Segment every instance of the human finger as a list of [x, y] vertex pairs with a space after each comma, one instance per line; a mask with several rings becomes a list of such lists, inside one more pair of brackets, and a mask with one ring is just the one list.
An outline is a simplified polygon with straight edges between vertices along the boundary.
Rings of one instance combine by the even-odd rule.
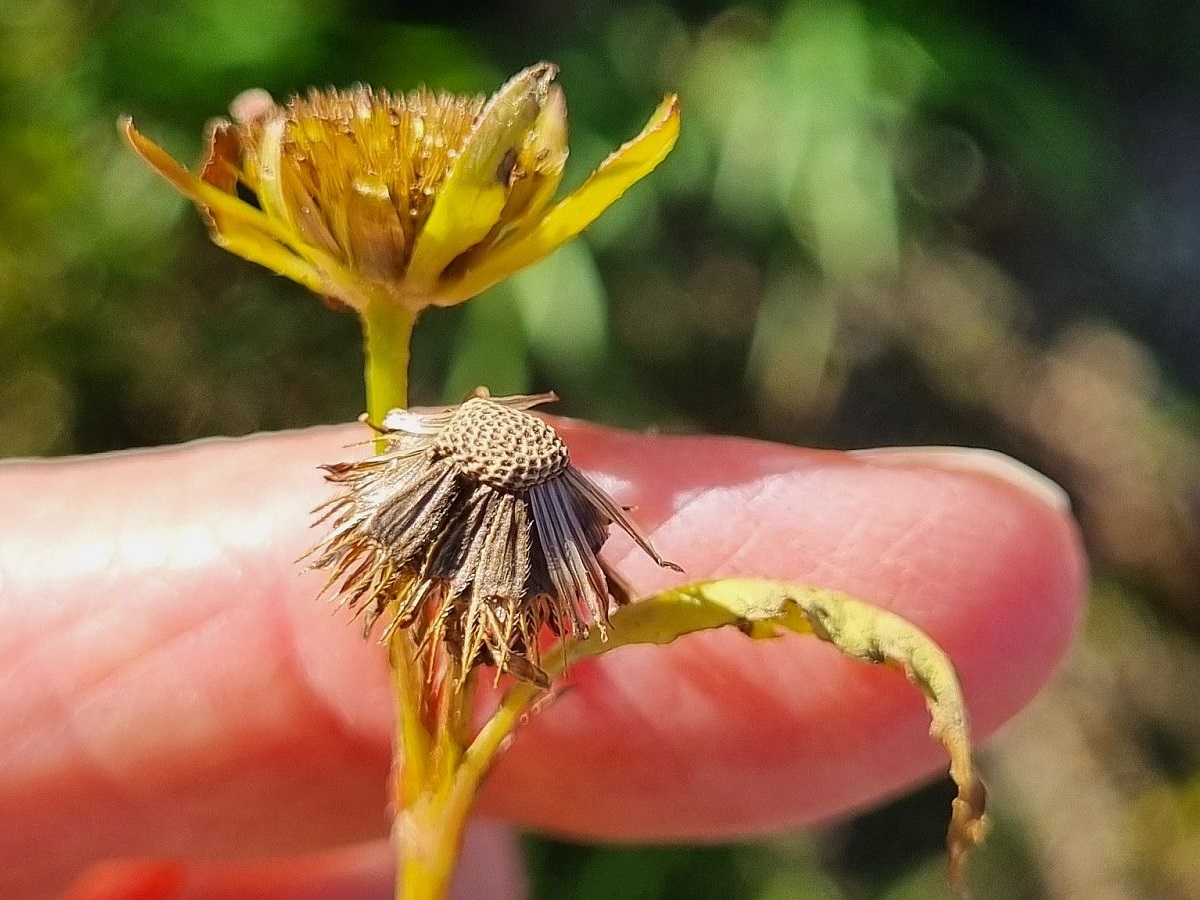
[[[307, 511], [326, 494], [313, 466], [344, 457], [356, 431], [328, 429], [87, 460], [6, 466], [0, 473], [0, 504], [13, 522], [0, 542], [1, 672], [0, 855], [26, 883], [106, 855], [227, 856], [307, 852], [383, 834], [392, 713], [383, 655], [327, 607], [313, 602], [319, 575], [297, 576], [294, 560], [310, 543]], [[985, 735], [1027, 701], [1064, 651], [1079, 605], [1083, 561], [1069, 517], [1042, 497], [991, 474], [918, 460], [900, 464], [733, 439], [647, 437], [575, 423], [561, 424], [576, 459], [635, 512], [661, 549], [696, 578], [752, 572], [842, 589], [914, 619], [945, 646], [960, 669], [977, 730]], [[711, 838], [812, 821], [893, 791], [942, 765], [919, 702], [897, 678], [843, 660], [803, 639], [754, 644], [734, 632], [691, 637], [667, 648], [627, 648], [574, 670], [572, 691], [527, 726], [485, 787], [485, 808], [521, 822], [579, 837]], [[631, 556], [618, 536], [609, 552], [637, 586], [650, 590], [675, 577]]]

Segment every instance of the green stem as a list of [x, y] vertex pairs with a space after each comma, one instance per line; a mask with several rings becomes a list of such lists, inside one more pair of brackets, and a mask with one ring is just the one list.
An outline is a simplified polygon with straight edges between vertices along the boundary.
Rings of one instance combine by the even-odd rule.
[[394, 408], [407, 406], [409, 348], [415, 317], [408, 309], [393, 301], [382, 299], [368, 304], [362, 317], [365, 334], [365, 373], [368, 417], [373, 424], [379, 425], [388, 411]]
[[462, 841], [467, 818], [480, 781], [473, 768], [462, 766], [471, 697], [473, 673], [467, 673], [467, 682], [459, 683], [459, 672], [452, 658], [445, 658], [446, 670], [440, 677], [437, 718], [432, 756], [432, 773], [421, 791], [411, 800], [397, 823], [404, 851], [400, 860], [403, 867], [398, 900], [442, 900], [447, 894]]
[[[406, 630], [396, 629], [389, 638], [388, 647], [393, 681], [396, 716], [394, 739], [394, 750], [397, 757], [394, 777], [393, 804], [397, 811], [410, 807], [430, 785], [430, 765], [433, 758], [433, 738], [422, 720], [423, 681], [416, 665], [416, 649]], [[403, 770], [397, 765], [403, 760]]]
[[[380, 425], [388, 410], [408, 405], [407, 393], [409, 348], [415, 317], [407, 308], [384, 297], [367, 302], [362, 318], [365, 335], [365, 378], [369, 420], [376, 426]], [[412, 798], [426, 783], [426, 771], [432, 738], [421, 721], [422, 680], [415, 664], [415, 649], [407, 633], [397, 628], [389, 639], [389, 658], [393, 674], [397, 705], [396, 756], [405, 759], [407, 774], [402, 778], [397, 770], [396, 809], [402, 808], [401, 801]], [[378, 441], [375, 450], [380, 453], [386, 448]], [[401, 779], [406, 787], [402, 790], [399, 783]]]
[[403, 849], [401, 875], [395, 900], [443, 900], [448, 894], [469, 810], [474, 799], [477, 783], [465, 784], [453, 776], [424, 794], [397, 819], [397, 827], [401, 834]]
[[[416, 650], [408, 633], [397, 628], [389, 638], [388, 649], [396, 707], [396, 717], [392, 796], [396, 819], [394, 842], [397, 855], [397, 872], [406, 876], [397, 887], [397, 898], [440, 897], [449, 878], [422, 865], [429, 857], [429, 849], [441, 843], [442, 824], [435, 815], [438, 787], [431, 775], [431, 764], [435, 757], [433, 736], [422, 720], [424, 681], [417, 665]], [[411, 336], [416, 317], [402, 305], [383, 297], [368, 302], [363, 312], [366, 393], [368, 420], [379, 427], [389, 410], [408, 406], [408, 368]], [[387, 449], [382, 440], [376, 442], [377, 453]]]
[[435, 757], [441, 764], [436, 775], [397, 821], [404, 847], [400, 860], [403, 876], [396, 900], [443, 900], [447, 895], [468, 814], [479, 787], [496, 755], [540, 692], [535, 686], [519, 682], [507, 692], [501, 704], [474, 740], [464, 749], [465, 739], [450, 720], [467, 712], [471, 692], [468, 685], [461, 691], [445, 686], [452, 693], [449, 701], [455, 708], [437, 730]]
[[[515, 725], [519, 702], [511, 702], [485, 731], [485, 740], [467, 749], [472, 673], [460, 684], [461, 674], [449, 659], [436, 689], [429, 686], [410, 634], [398, 628], [389, 637], [388, 648], [396, 706], [395, 755], [393, 802], [396, 816], [393, 839], [397, 856], [397, 900], [442, 900], [447, 894], [471, 805], [479, 785], [503, 739]], [[369, 420], [378, 427], [390, 409], [407, 406], [407, 382], [410, 340], [415, 317], [395, 301], [380, 299], [367, 303], [364, 313], [367, 403]], [[387, 449], [380, 440], [377, 453]], [[430, 688], [441, 692], [427, 697]]]

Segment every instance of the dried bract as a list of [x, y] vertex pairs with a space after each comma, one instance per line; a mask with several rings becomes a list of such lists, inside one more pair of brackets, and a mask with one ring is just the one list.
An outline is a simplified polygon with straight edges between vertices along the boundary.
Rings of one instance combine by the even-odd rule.
[[559, 634], [585, 635], [590, 625], [608, 626], [610, 602], [623, 603], [629, 599], [618, 578], [598, 556], [613, 522], [627, 532], [659, 565], [679, 569], [661, 557], [619, 505], [571, 462], [567, 446], [548, 424], [525, 410], [556, 398], [553, 394], [491, 398], [479, 392], [461, 405], [436, 409], [392, 410], [379, 428], [388, 444], [383, 453], [363, 461], [326, 466], [327, 478], [343, 490], [317, 510], [332, 532], [312, 552], [313, 566], [331, 572], [324, 590], [335, 590], [346, 604], [364, 615], [367, 631], [390, 608], [392, 615], [388, 628], [410, 628], [418, 645], [428, 652], [444, 645], [463, 671], [488, 663], [521, 679], [545, 686], [549, 683], [539, 664], [539, 635], [544, 625]]
[[417, 90], [402, 95], [360, 86], [347, 90], [312, 91], [278, 106], [263, 90], [246, 91], [231, 103], [232, 120], [218, 119], [209, 124], [206, 152], [198, 175], [189, 172], [125, 119], [121, 129], [133, 149], [156, 171], [197, 204], [217, 244], [361, 312], [374, 303], [399, 303], [415, 313], [426, 306], [457, 304], [547, 254], [578, 233], [668, 154], [678, 134], [677, 101], [668, 96], [640, 135], [613, 153], [573, 194], [553, 205], [568, 153], [566, 106], [553, 64], [540, 63], [517, 74], [490, 99]]

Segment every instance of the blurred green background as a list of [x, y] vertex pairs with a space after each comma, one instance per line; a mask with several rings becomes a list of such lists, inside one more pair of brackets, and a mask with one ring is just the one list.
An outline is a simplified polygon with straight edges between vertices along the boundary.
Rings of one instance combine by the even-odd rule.
[[[946, 443], [994, 447], [1035, 465], [1068, 487], [1098, 574], [1087, 626], [1055, 683], [981, 754], [993, 789], [995, 833], [971, 869], [978, 895], [987, 898], [1200, 897], [1200, 357], [1200, 5], [1109, 0], [864, 2], [527, 2], [408, 4], [322, 0], [0, 0], [0, 457], [91, 452], [351, 419], [362, 410], [359, 328], [289, 283], [211, 246], [194, 211], [117, 143], [114, 120], [124, 112], [184, 161], [198, 158], [201, 126], [243, 88], [261, 85], [281, 97], [311, 85], [429, 86], [488, 93], [519, 68], [543, 57], [560, 63], [572, 120], [570, 184], [637, 129], [666, 90], [681, 91], [685, 128], [676, 152], [581, 239], [473, 304], [426, 314], [415, 337], [414, 402], [453, 400], [481, 381], [499, 392], [555, 387], [564, 412], [626, 426], [743, 434], [824, 447]], [[536, 898], [917, 898], [942, 896], [942, 837], [950, 789], [939, 783], [852, 821], [738, 847], [597, 848], [528, 839]]]

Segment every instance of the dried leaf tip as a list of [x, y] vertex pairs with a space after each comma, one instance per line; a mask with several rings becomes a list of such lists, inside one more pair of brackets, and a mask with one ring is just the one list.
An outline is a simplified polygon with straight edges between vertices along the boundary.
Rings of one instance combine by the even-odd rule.
[[426, 659], [443, 646], [464, 672], [487, 663], [520, 679], [548, 687], [549, 679], [540, 666], [539, 635], [544, 625], [559, 634], [583, 636], [593, 624], [603, 631], [609, 624], [609, 605], [629, 602], [620, 578], [597, 556], [615, 522], [661, 566], [679, 569], [660, 555], [619, 504], [571, 463], [568, 447], [550, 425], [527, 410], [558, 398], [551, 394], [492, 398], [482, 389], [459, 406], [391, 410], [377, 428], [388, 443], [383, 453], [361, 461], [326, 466], [327, 478], [341, 490], [317, 511], [332, 530], [311, 553], [313, 567], [330, 571], [324, 592], [336, 591], [342, 602], [364, 616], [367, 631], [389, 609], [392, 616], [387, 628], [409, 628]]

